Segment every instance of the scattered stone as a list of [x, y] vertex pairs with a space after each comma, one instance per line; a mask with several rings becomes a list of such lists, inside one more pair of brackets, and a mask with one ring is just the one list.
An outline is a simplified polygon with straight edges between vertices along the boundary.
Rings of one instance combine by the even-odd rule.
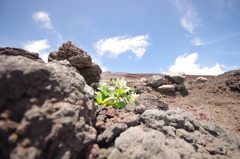
[[147, 86], [136, 86], [136, 88], [134, 90], [135, 93], [140, 94], [145, 93], [149, 93], [149, 90]]
[[97, 83], [99, 82], [101, 77], [100, 76], [102, 72], [101, 68], [96, 64], [92, 62], [92, 58], [83, 50], [79, 48], [74, 45], [69, 41], [67, 43], [63, 43], [63, 45], [58, 49], [60, 50], [52, 52], [49, 54], [48, 61], [50, 62], [54, 60], [60, 61], [63, 60], [68, 60], [71, 64], [71, 65], [77, 69], [84, 78], [88, 85], [90, 85], [93, 83]]
[[74, 69], [55, 63], [42, 63], [20, 56], [8, 56], [2, 55], [0, 58], [0, 113], [0, 158], [27, 158], [31, 159], [40, 158], [76, 158], [84, 152], [87, 146], [95, 142], [96, 136], [96, 131], [93, 127], [95, 124], [95, 106], [84, 89], [86, 85], [83, 77]]
[[114, 117], [116, 112], [114, 111], [116, 110], [112, 107], [108, 107], [107, 109], [106, 116], [110, 117]]
[[166, 92], [175, 92], [175, 86], [173, 85], [165, 85], [158, 87], [158, 90], [163, 93]]
[[199, 77], [196, 79], [197, 81], [198, 82], [204, 83], [208, 81], [208, 79], [204, 77]]
[[185, 73], [181, 72], [168, 72], [170, 73], [166, 73], [164, 77], [165, 78], [173, 83], [179, 84], [183, 84], [186, 78]]
[[127, 125], [124, 123], [115, 123], [115, 124], [110, 127], [111, 128], [106, 129], [103, 133], [98, 136], [97, 141], [99, 144], [99, 145], [103, 146], [107, 146], [109, 144], [122, 132], [127, 129]]
[[147, 78], [144, 77], [140, 79], [140, 82], [145, 83], [147, 83]]
[[168, 105], [160, 100], [161, 99], [153, 94], [147, 93], [145, 94], [141, 94], [138, 99], [138, 103], [139, 101], [140, 105], [144, 105], [146, 109], [155, 109], [168, 110]]
[[120, 123], [123, 123], [127, 124], [128, 127], [135, 126], [139, 124], [140, 117], [138, 117], [140, 116], [135, 114], [131, 112], [130, 113], [126, 113], [120, 114], [120, 115], [117, 121]]
[[162, 77], [158, 75], [153, 75], [152, 78], [151, 76], [147, 82], [147, 85], [151, 87], [156, 88], [162, 85], [163, 81], [163, 77]]
[[136, 107], [135, 112], [137, 114], [142, 114], [146, 109], [147, 108], [143, 105], [140, 105]]

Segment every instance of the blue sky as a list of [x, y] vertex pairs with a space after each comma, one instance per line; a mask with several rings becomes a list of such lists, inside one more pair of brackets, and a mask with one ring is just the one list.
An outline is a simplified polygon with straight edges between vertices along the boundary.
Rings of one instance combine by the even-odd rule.
[[216, 75], [228, 70], [240, 68], [240, 0], [136, 0], [71, 0], [0, 0], [0, 47], [19, 47], [31, 51], [38, 52], [45, 61], [49, 52], [57, 50], [62, 43], [67, 41], [71, 41], [77, 46], [88, 52], [97, 63], [105, 70], [113, 72], [146, 73], [161, 73], [171, 71], [182, 71], [188, 74], [195, 74]]

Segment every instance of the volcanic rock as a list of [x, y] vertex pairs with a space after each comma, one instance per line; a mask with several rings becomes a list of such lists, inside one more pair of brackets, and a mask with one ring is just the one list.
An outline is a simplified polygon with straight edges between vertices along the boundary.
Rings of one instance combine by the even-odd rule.
[[48, 63], [46, 64], [34, 61], [24, 57], [18, 56], [0, 56], [0, 142], [0, 158], [26, 158], [30, 159], [43, 158], [49, 159], [54, 158], [63, 158], [68, 159], [84, 156], [84, 152], [90, 144], [94, 142], [96, 138], [96, 130], [92, 127], [95, 123], [95, 107], [86, 88], [86, 84], [83, 77], [77, 72], [75, 68], [66, 67], [57, 63]]
[[159, 87], [158, 86], [158, 90], [161, 92], [175, 92], [175, 86], [173, 85], [164, 85]]
[[122, 133], [116, 138], [114, 148], [108, 156], [109, 159], [118, 158], [147, 158], [151, 159], [160, 158], [173, 159], [192, 158], [196, 159], [213, 158], [237, 158], [240, 154], [240, 135], [233, 133], [226, 129], [211, 122], [204, 122], [198, 121], [194, 115], [178, 108], [174, 108], [166, 111], [158, 110], [147, 110], [140, 116], [144, 125], [142, 126], [131, 127]]
[[58, 51], [51, 52], [49, 55], [48, 60], [50, 62], [54, 60], [60, 61], [63, 60], [68, 60], [71, 64], [71, 65], [77, 69], [84, 78], [88, 85], [92, 85], [91, 84], [96, 82], [97, 84], [100, 80], [100, 75], [102, 72], [100, 66], [92, 62], [92, 58], [83, 50], [79, 48], [74, 45], [69, 41], [60, 46]]
[[44, 61], [40, 58], [38, 53], [30, 52], [20, 48], [19, 48], [3, 47], [2, 49], [0, 46], [0, 55], [13, 56], [23, 56], [27, 58], [31, 59], [35, 61], [43, 62]]
[[163, 81], [163, 77], [162, 77], [158, 75], [153, 75], [152, 78], [151, 76], [147, 82], [147, 85], [152, 87], [155, 88], [156, 88], [162, 85]]
[[153, 94], [148, 93], [144, 94], [141, 94], [138, 98], [138, 103], [139, 101], [140, 105], [144, 105], [145, 107], [145, 109], [155, 109], [168, 110], [168, 105], [159, 99], [160, 98], [156, 96]]
[[186, 76], [185, 77], [185, 73], [181, 72], [168, 72], [170, 73], [166, 73], [164, 77], [165, 78], [172, 82], [173, 83], [179, 84], [183, 84], [185, 80]]

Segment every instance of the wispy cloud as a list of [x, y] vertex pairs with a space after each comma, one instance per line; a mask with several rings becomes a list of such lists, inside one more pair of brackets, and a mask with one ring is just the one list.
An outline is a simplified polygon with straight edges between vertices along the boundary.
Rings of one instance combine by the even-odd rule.
[[46, 39], [42, 39], [44, 40], [29, 41], [25, 43], [24, 43], [23, 47], [24, 49], [29, 51], [31, 52], [35, 52], [39, 53], [39, 56], [46, 62], [48, 61], [48, 57], [49, 53], [46, 52], [46, 50], [51, 48], [51, 47], [48, 40]]
[[51, 21], [50, 14], [48, 12], [44, 11], [37, 11], [39, 12], [34, 12], [32, 16], [34, 20], [35, 21], [39, 23], [41, 23], [42, 27], [47, 28], [45, 29], [49, 29], [51, 30], [54, 35], [55, 33], [56, 38], [58, 39], [59, 43], [62, 43], [64, 41], [61, 33], [57, 31], [57, 29], [53, 26]]
[[187, 31], [192, 34], [193, 34], [195, 30], [198, 26], [199, 20], [197, 13], [197, 12], [193, 6], [186, 0], [178, 1], [180, 0], [172, 0], [172, 1], [179, 11], [180, 13], [180, 25]]
[[120, 54], [130, 51], [136, 55], [137, 59], [139, 59], [143, 56], [146, 51], [146, 49], [149, 45], [149, 42], [147, 41], [149, 37], [148, 35], [141, 35], [139, 36], [132, 37], [126, 36], [120, 36], [109, 38], [104, 39], [100, 39], [94, 46], [97, 50], [98, 55], [102, 56], [106, 53], [109, 53], [109, 56], [112, 57], [116, 57]]
[[198, 53], [194, 52], [196, 53], [182, 55], [176, 58], [175, 63], [174, 65], [170, 66], [169, 71], [174, 72], [182, 71], [186, 73], [186, 74], [199, 75], [218, 75], [224, 72], [224, 69], [227, 67], [223, 65], [221, 65], [218, 63], [211, 67], [203, 67], [200, 65], [196, 63], [198, 59]]
[[196, 37], [191, 40], [191, 44], [194, 46], [201, 46], [206, 44], [207, 43], [203, 42], [201, 38], [197, 37]]
[[42, 25], [44, 27], [48, 29], [52, 29], [53, 27], [51, 23], [51, 20], [48, 12], [42, 11], [37, 12], [33, 13], [33, 18], [36, 22], [40, 22]]

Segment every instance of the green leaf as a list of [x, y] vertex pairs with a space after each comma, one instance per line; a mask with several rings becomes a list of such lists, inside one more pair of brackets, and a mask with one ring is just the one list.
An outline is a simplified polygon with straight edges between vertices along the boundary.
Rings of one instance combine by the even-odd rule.
[[127, 103], [125, 102], [120, 101], [120, 102], [117, 103], [117, 107], [121, 109], [125, 108], [125, 107]]

